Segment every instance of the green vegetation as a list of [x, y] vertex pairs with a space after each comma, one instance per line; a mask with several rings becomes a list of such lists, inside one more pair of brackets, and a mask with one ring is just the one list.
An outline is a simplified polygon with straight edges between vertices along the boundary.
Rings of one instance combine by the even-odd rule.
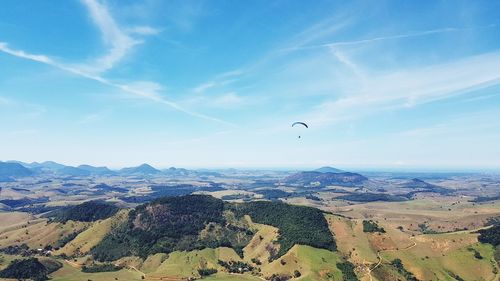
[[483, 243], [488, 243], [494, 246], [496, 246], [500, 245], [500, 224], [499, 224], [487, 229], [479, 230], [480, 235], [478, 236], [478, 240]]
[[421, 223], [423, 224], [418, 224], [418, 228], [419, 227], [421, 232], [424, 234], [436, 234], [440, 233], [436, 231], [429, 228], [429, 226], [425, 223]]
[[399, 259], [394, 259], [391, 263], [392, 266], [401, 274], [405, 277], [407, 281], [419, 281], [413, 274], [405, 269], [403, 263], [402, 265], [402, 261]]
[[198, 271], [199, 275], [203, 277], [211, 275], [217, 273], [217, 269], [211, 268], [204, 268], [202, 269], [198, 269]]
[[238, 216], [249, 215], [254, 222], [273, 226], [279, 229], [279, 233], [278, 242], [280, 246], [279, 252], [273, 257], [275, 259], [282, 256], [296, 244], [307, 245], [318, 248], [336, 251], [336, 245], [333, 236], [329, 230], [328, 225], [323, 213], [320, 210], [310, 207], [289, 205], [281, 202], [274, 202], [258, 201], [247, 203], [230, 205]]
[[238, 261], [229, 261], [227, 262], [222, 260], [218, 260], [218, 264], [225, 268], [230, 273], [237, 273], [241, 274], [247, 272], [251, 272], [254, 268], [254, 267], [244, 262]]
[[103, 264], [93, 264], [90, 266], [83, 266], [82, 268], [82, 272], [88, 273], [105, 272], [112, 272], [121, 270], [124, 267], [120, 266], [117, 266], [113, 264], [109, 263], [105, 263]]
[[344, 195], [336, 197], [336, 199], [338, 199], [357, 202], [373, 202], [380, 201], [391, 202], [408, 201], [408, 197], [387, 194], [371, 193], [351, 193], [353, 194]]
[[89, 201], [78, 205], [54, 211], [48, 214], [47, 216], [52, 217], [54, 221], [64, 223], [70, 220], [75, 221], [90, 222], [105, 219], [110, 217], [114, 215], [118, 212], [119, 208], [111, 204], [100, 201]]
[[35, 258], [28, 258], [30, 259], [19, 260], [17, 259], [11, 262], [8, 267], [1, 271], [0, 272], [0, 278], [24, 279], [31, 279], [35, 281], [47, 280], [48, 278], [47, 276], [49, 273], [46, 267]]
[[362, 225], [363, 223], [363, 232], [371, 232], [371, 233], [375, 232], [384, 233], [386, 232], [384, 228], [380, 227], [377, 223], [371, 220], [363, 220]]
[[79, 231], [75, 231], [71, 233], [66, 236], [61, 237], [55, 244], [54, 248], [61, 248], [65, 246], [65, 245], [73, 240], [77, 237], [79, 233], [83, 232], [83, 229]]
[[336, 264], [338, 269], [342, 272], [344, 281], [359, 281], [354, 271], [354, 265], [348, 261], [344, 261], [346, 262], [338, 263]]
[[91, 252], [98, 261], [109, 261], [132, 255], [139, 256], [144, 258], [155, 253], [170, 253], [174, 251], [188, 251], [207, 248], [228, 247], [232, 248], [241, 254], [243, 248], [250, 240], [254, 233], [248, 229], [229, 223], [224, 216], [224, 202], [211, 196], [201, 195], [189, 195], [178, 197], [164, 197], [147, 204], [141, 205], [130, 212], [127, 221], [109, 233]]

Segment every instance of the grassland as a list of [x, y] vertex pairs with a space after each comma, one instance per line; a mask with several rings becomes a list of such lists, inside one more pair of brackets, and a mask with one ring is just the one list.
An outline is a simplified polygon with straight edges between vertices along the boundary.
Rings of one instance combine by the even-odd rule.
[[35, 217], [26, 213], [12, 212], [14, 213], [0, 213], [0, 220], [2, 221], [2, 225], [0, 228], [0, 248], [24, 243], [33, 249], [42, 248], [48, 245], [53, 245], [62, 237], [86, 227], [88, 223], [77, 222], [69, 221], [64, 224], [58, 223], [48, 223], [46, 219], [38, 218]]
[[89, 252], [91, 248], [98, 244], [104, 237], [114, 227], [118, 224], [125, 221], [127, 217], [127, 210], [122, 210], [114, 216], [110, 218], [100, 221], [94, 222], [89, 228], [82, 232], [74, 239], [68, 243], [62, 248], [54, 252], [54, 254], [59, 255], [64, 254], [69, 256], [77, 254], [85, 254]]
[[79, 281], [84, 280], [101, 281], [120, 280], [131, 281], [135, 281], [142, 280], [141, 277], [143, 275], [136, 271], [129, 269], [123, 269], [119, 271], [113, 272], [88, 273], [84, 273], [78, 268], [73, 267], [67, 263], [64, 263], [62, 268], [55, 272], [50, 275], [52, 281]]

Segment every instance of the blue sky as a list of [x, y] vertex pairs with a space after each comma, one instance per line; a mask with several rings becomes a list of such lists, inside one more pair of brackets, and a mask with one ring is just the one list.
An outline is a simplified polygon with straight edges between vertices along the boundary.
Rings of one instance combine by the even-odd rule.
[[[125, 1], [84, 0], [80, 1], [23, 1], [7, 0], [0, 4], [0, 159], [29, 161], [54, 160], [69, 164], [85, 163], [121, 167], [147, 162], [160, 167], [314, 167], [328, 165], [347, 168], [468, 169], [500, 168], [500, 2], [496, 1]], [[310, 125], [309, 129], [290, 127], [293, 121], [304, 121]]]

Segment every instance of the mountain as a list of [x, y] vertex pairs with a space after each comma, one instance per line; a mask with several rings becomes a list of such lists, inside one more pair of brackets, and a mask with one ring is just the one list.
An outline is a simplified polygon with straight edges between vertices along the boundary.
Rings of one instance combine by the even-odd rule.
[[162, 170], [163, 174], [171, 176], [186, 176], [190, 174], [190, 171], [186, 169], [182, 168], [180, 168], [170, 167], [170, 168]]
[[154, 200], [150, 203], [139, 206], [129, 212], [128, 219], [123, 224], [118, 226], [91, 250], [91, 254], [99, 261], [113, 261], [128, 256], [138, 256], [144, 258], [159, 253], [164, 253], [168, 254], [175, 251], [190, 251], [198, 249], [225, 247], [234, 249], [239, 255], [243, 256], [243, 248], [249, 244], [255, 234], [255, 230], [244, 216], [249, 215], [254, 222], [273, 226], [281, 230], [276, 242], [280, 245], [279, 250], [273, 251], [269, 259], [273, 260], [285, 255], [294, 245], [307, 245], [313, 247], [335, 251], [336, 244], [324, 215], [319, 209], [309, 207], [289, 205], [281, 202], [254, 202], [242, 204], [231, 204], [207, 195], [188, 195], [177, 197], [165, 197]]
[[81, 169], [74, 167], [68, 166], [66, 166], [62, 168], [57, 170], [56, 173], [60, 175], [73, 176], [88, 176], [92, 174], [89, 171]]
[[405, 188], [411, 188], [415, 189], [419, 188], [426, 189], [431, 189], [436, 186], [434, 185], [417, 178], [414, 178], [409, 181], [402, 184]]
[[47, 161], [40, 163], [34, 162], [29, 165], [33, 168], [41, 168], [54, 171], [62, 169], [68, 166], [62, 164], [51, 161]]
[[2, 178], [6, 179], [10, 177], [23, 177], [32, 175], [34, 173], [31, 170], [18, 163], [17, 163], [0, 162], [0, 178]]
[[427, 182], [417, 178], [412, 179], [399, 185], [403, 188], [407, 188], [414, 189], [417, 191], [413, 191], [408, 194], [408, 196], [420, 192], [433, 192], [438, 193], [444, 195], [453, 193], [453, 190], [449, 189], [436, 185]]
[[91, 174], [98, 175], [113, 175], [118, 174], [106, 167], [96, 167], [89, 165], [80, 165], [76, 168], [90, 172]]
[[347, 172], [337, 173], [325, 172], [325, 173], [314, 171], [310, 171], [306, 172], [300, 172], [289, 176], [285, 178], [282, 182], [287, 184], [309, 186], [327, 186], [331, 185], [348, 186], [354, 186], [359, 185], [368, 180], [368, 178], [356, 173]]
[[124, 168], [119, 171], [121, 174], [132, 175], [150, 175], [161, 174], [161, 171], [156, 169], [153, 167], [147, 164], [143, 164], [141, 165], [136, 167]]
[[322, 167], [318, 169], [314, 170], [315, 172], [328, 173], [341, 173], [345, 172], [345, 171], [335, 168], [327, 166], [323, 167]]

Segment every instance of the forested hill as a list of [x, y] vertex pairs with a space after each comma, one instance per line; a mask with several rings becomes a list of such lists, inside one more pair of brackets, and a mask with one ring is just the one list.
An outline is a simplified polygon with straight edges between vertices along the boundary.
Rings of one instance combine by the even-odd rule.
[[206, 248], [227, 247], [233, 248], [238, 254], [242, 255], [242, 249], [249, 243], [255, 232], [243, 217], [247, 213], [255, 222], [276, 226], [279, 230], [279, 238], [280, 250], [274, 258], [281, 256], [289, 250], [294, 244], [299, 244], [332, 250], [336, 250], [336, 245], [325, 218], [320, 210], [308, 207], [293, 206], [278, 202], [228, 203], [210, 196], [202, 195], [188, 195], [186, 196], [161, 198], [149, 203], [139, 206], [130, 212], [128, 220], [122, 225], [111, 231], [92, 251], [95, 258], [102, 261], [109, 261], [132, 255], [144, 257], [157, 253], [169, 253], [175, 251], [187, 251]]
[[327, 249], [332, 251], [336, 251], [336, 244], [332, 235], [329, 230], [327, 222], [322, 212], [318, 209], [309, 207], [290, 205], [277, 201], [270, 202], [266, 201], [259, 201], [228, 206], [234, 209], [238, 216], [249, 215], [254, 222], [270, 225], [279, 228], [279, 236], [278, 241], [281, 246], [277, 256], [283, 255], [296, 244], [308, 245], [313, 247]]
[[54, 221], [61, 222], [65, 222], [70, 220], [77, 221], [88, 222], [95, 221], [108, 218], [112, 216], [118, 212], [119, 208], [109, 203], [104, 202], [100, 201], [88, 201], [78, 205], [65, 208], [54, 211], [45, 216], [51, 217]]

